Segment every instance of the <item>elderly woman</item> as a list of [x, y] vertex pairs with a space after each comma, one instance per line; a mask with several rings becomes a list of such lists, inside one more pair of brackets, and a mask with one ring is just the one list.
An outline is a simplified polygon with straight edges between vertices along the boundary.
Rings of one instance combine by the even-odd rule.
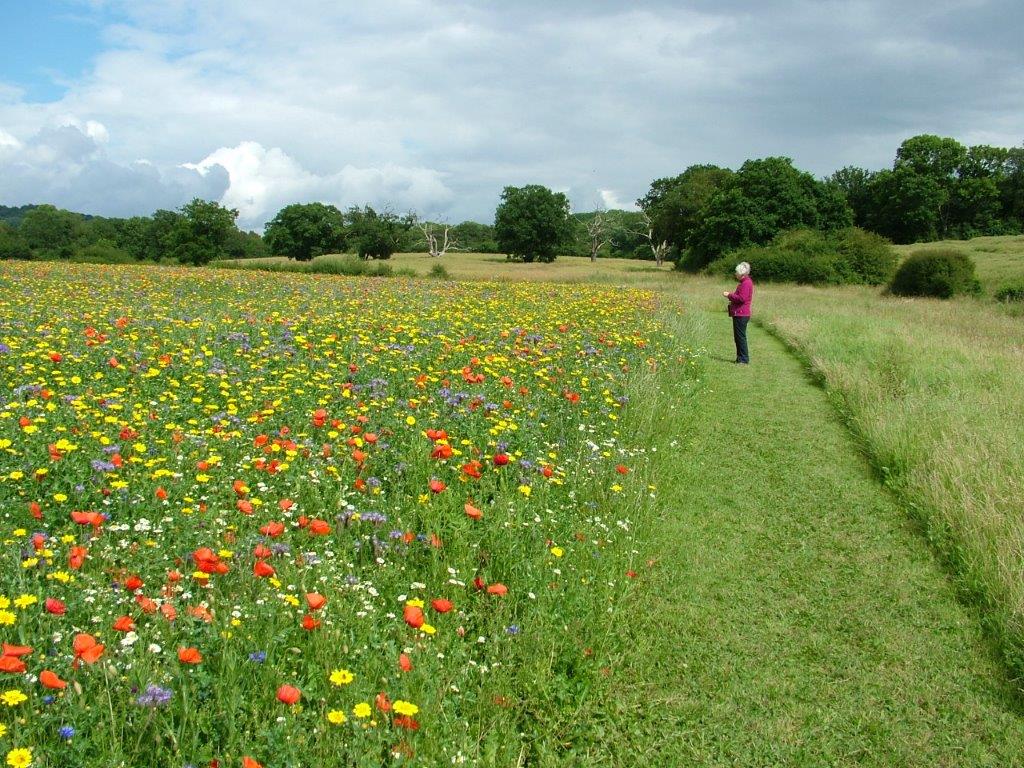
[[750, 265], [746, 262], [740, 262], [735, 269], [735, 275], [739, 283], [734, 292], [723, 292], [723, 296], [729, 300], [728, 314], [732, 318], [736, 356], [735, 362], [741, 364], [749, 364], [749, 354], [746, 336], [747, 327], [751, 314], [751, 305], [753, 294], [753, 283], [750, 277]]

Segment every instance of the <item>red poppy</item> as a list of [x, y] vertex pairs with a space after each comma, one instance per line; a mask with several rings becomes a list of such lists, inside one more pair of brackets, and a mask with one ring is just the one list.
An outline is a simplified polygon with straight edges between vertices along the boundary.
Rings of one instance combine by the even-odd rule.
[[283, 703], [290, 705], [296, 704], [301, 698], [301, 691], [293, 686], [287, 685], [281, 685], [276, 692], [276, 698]]
[[623, 475], [628, 474], [629, 468], [624, 465], [618, 464], [615, 469], [618, 473]]
[[328, 535], [331, 531], [331, 527], [329, 523], [321, 519], [313, 519], [309, 525], [309, 530], [312, 535]]
[[0, 672], [5, 673], [20, 674], [25, 672], [27, 668], [24, 662], [20, 659], [14, 656], [5, 656], [0, 656]]
[[249, 756], [243, 756], [242, 761], [242, 768], [263, 768], [262, 764], [257, 761]]
[[46, 598], [44, 605], [46, 611], [51, 614], [56, 615], [64, 615], [66, 612], [66, 607], [65, 603], [58, 599], [54, 598]]
[[77, 570], [81, 568], [87, 556], [87, 548], [83, 546], [72, 546], [69, 551], [68, 560], [68, 566], [73, 570]]
[[395, 726], [414, 731], [420, 729], [420, 724], [414, 719], [408, 716], [403, 715], [399, 715], [393, 718], [393, 723]]
[[307, 631], [311, 631], [317, 629], [323, 623], [316, 619], [310, 614], [305, 614], [301, 622], [303, 629]]
[[259, 529], [261, 533], [272, 538], [275, 538], [283, 534], [285, 527], [283, 523], [276, 521], [271, 521], [264, 525]]
[[37, 502], [31, 502], [29, 505], [29, 510], [32, 515], [34, 519], [43, 519], [42, 510], [40, 506]]
[[375, 705], [378, 710], [384, 713], [390, 712], [392, 708], [392, 704], [389, 698], [385, 692], [380, 692], [375, 698]]
[[140, 577], [136, 575], [131, 575], [124, 581], [124, 587], [128, 590], [132, 592], [142, 587], [144, 583]]
[[415, 629], [419, 629], [425, 622], [425, 617], [421, 608], [417, 606], [406, 605], [403, 610], [403, 618], [406, 623]]
[[294, 506], [294, 502], [291, 499], [286, 498], [279, 500], [278, 504], [279, 508], [283, 511], [289, 510]]
[[236, 503], [236, 507], [242, 514], [249, 515], [253, 514], [253, 506], [249, 500], [243, 499], [239, 499]]
[[137, 595], [135, 598], [136, 604], [140, 606], [144, 613], [149, 614], [155, 613], [157, 611], [158, 607], [154, 600], [144, 595]]
[[502, 596], [508, 593], [508, 588], [504, 584], [500, 583], [495, 583], [487, 586], [487, 594]]
[[4, 643], [2, 645], [2, 655], [6, 657], [19, 657], [31, 654], [33, 649], [29, 646], [23, 646]]
[[482, 464], [478, 461], [474, 459], [462, 466], [462, 472], [471, 478], [478, 479], [482, 476]]
[[275, 569], [263, 560], [257, 560], [254, 565], [253, 571], [255, 576], [262, 578], [273, 576], [275, 573]]
[[482, 517], [482, 511], [471, 504], [472, 503], [467, 502], [464, 506], [464, 510], [467, 516], [474, 520], [480, 520]]
[[67, 682], [63, 680], [53, 672], [50, 670], [45, 670], [39, 674], [39, 682], [45, 687], [50, 689], [61, 690], [67, 687]]
[[162, 487], [158, 487], [155, 491], [155, 495], [158, 500], [165, 500], [168, 498], [168, 494], [166, 490]]
[[494, 454], [493, 460], [494, 466], [504, 466], [508, 464], [511, 458], [506, 454], [502, 453]]
[[438, 494], [445, 490], [447, 486], [444, 482], [435, 478], [430, 480], [429, 485], [430, 491], [436, 494]]
[[310, 609], [314, 611], [321, 609], [326, 604], [327, 600], [323, 595], [313, 592], [315, 593], [306, 593], [305, 598]]
[[134, 621], [130, 616], [125, 615], [120, 617], [113, 623], [112, 627], [115, 631], [124, 632], [129, 632], [135, 629]]
[[272, 550], [268, 547], [262, 544], [259, 544], [254, 547], [253, 553], [256, 558], [260, 559], [264, 559], [268, 558], [272, 556]]
[[399, 657], [399, 668], [404, 672], [408, 672], [413, 670], [413, 665], [411, 660], [409, 656], [405, 653], [401, 653]]
[[99, 660], [102, 656], [105, 648], [104, 644], [99, 644], [92, 635], [85, 633], [80, 633], [75, 635], [73, 642], [73, 648], [76, 666], [79, 660], [92, 664]]
[[202, 656], [198, 649], [191, 647], [184, 647], [178, 649], [178, 658], [180, 662], [184, 664], [197, 665], [202, 662]]
[[432, 600], [431, 604], [434, 610], [439, 613], [445, 613], [449, 612], [453, 609], [453, 605], [449, 600], [442, 598], [439, 598]]

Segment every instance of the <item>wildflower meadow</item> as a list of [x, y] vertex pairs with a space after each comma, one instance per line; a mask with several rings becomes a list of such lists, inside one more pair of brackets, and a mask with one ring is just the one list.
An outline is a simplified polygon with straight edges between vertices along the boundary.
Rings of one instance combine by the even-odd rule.
[[0, 267], [0, 605], [0, 760], [11, 766], [275, 766], [513, 764], [540, 733], [573, 735], [574, 713], [602, 673], [601, 636], [613, 630], [614, 607], [638, 569], [632, 539], [638, 506], [652, 491], [643, 474], [644, 446], [633, 444], [623, 426], [638, 388], [663, 361], [667, 345], [648, 292], [576, 285], [482, 284], [205, 270], [8, 263]]

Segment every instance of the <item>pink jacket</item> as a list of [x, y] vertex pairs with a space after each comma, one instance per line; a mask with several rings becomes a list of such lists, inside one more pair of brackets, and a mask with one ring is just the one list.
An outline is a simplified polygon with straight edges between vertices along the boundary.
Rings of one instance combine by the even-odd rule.
[[754, 286], [752, 280], [749, 275], [745, 275], [741, 279], [735, 291], [728, 294], [729, 303], [728, 314], [732, 317], [750, 317]]

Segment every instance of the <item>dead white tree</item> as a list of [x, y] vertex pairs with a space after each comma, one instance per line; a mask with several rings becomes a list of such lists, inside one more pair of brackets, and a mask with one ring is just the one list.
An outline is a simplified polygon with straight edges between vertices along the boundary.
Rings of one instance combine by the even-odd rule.
[[586, 222], [586, 232], [591, 261], [596, 262], [598, 253], [601, 249], [610, 243], [611, 239], [604, 211], [598, 208], [592, 218]]
[[447, 223], [436, 224], [428, 221], [421, 221], [417, 225], [425, 239], [430, 256], [435, 258], [443, 256], [450, 250], [455, 251], [460, 250], [453, 227]]
[[669, 249], [669, 244], [667, 240], [663, 240], [659, 243], [654, 236], [654, 228], [651, 218], [647, 212], [641, 210], [640, 213], [642, 228], [638, 230], [630, 230], [635, 234], [647, 241], [656, 262], [659, 267], [663, 265]]

